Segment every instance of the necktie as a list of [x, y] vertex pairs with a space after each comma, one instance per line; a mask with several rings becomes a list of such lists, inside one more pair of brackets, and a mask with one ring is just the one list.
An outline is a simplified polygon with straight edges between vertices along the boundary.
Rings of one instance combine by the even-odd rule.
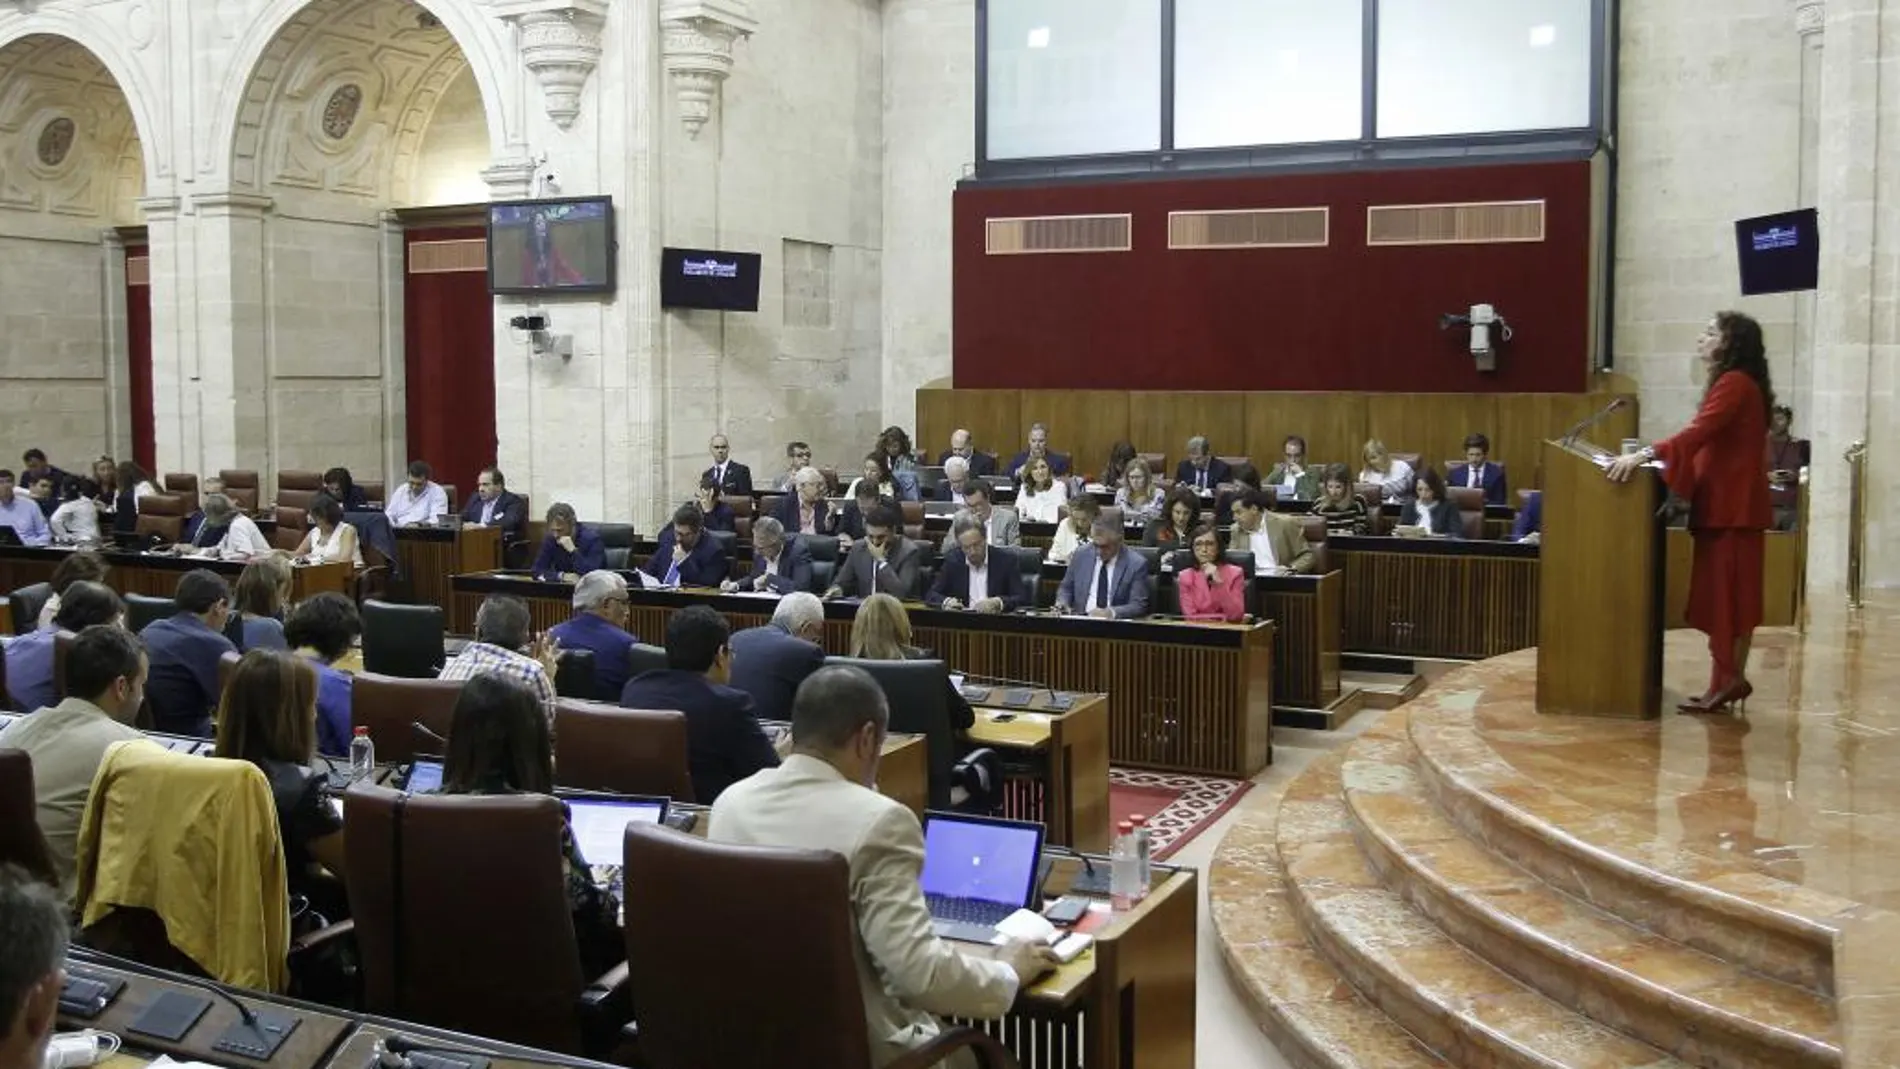
[[1207, 470], [1204, 468], [1198, 468], [1196, 478], [1197, 488], [1205, 489], [1206, 485], [1206, 480]]
[[680, 565], [678, 561], [673, 561], [670, 565], [663, 584], [669, 586], [679, 585], [680, 577]]
[[1096, 579], [1096, 587], [1095, 608], [1107, 608], [1109, 604], [1109, 594], [1110, 584], [1108, 562], [1104, 560], [1098, 560], [1098, 571]]
[[1468, 468], [1468, 488], [1477, 488], [1480, 484], [1480, 469], [1474, 467]]

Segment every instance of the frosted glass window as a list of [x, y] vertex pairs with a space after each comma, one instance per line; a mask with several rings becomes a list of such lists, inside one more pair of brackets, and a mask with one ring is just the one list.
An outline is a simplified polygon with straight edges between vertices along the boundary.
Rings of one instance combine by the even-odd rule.
[[1382, 138], [1580, 128], [1590, 125], [1591, 69], [1591, 5], [1589, 0], [1384, 0], [1380, 3], [1377, 136]]
[[987, 6], [987, 156], [996, 159], [1083, 155], [1158, 150], [1161, 89], [1161, 0], [1006, 0]]
[[1363, 10], [1359, 3], [1305, 0], [1176, 0], [1176, 53], [1175, 144], [1183, 149], [1354, 140], [1360, 137], [1362, 121]]

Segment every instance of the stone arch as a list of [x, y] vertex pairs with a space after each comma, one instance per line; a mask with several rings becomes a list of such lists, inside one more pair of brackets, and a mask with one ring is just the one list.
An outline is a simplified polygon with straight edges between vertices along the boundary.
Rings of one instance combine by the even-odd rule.
[[172, 174], [170, 136], [158, 96], [141, 68], [119, 45], [120, 32], [111, 30], [84, 14], [63, 10], [41, 9], [0, 24], [0, 51], [30, 36], [42, 35], [66, 39], [92, 55], [117, 84], [131, 115], [134, 136], [141, 147], [145, 193], [152, 195], [161, 191], [161, 181]]
[[96, 55], [71, 38], [38, 33], [0, 47], [0, 208], [40, 214], [48, 225], [57, 220], [67, 227], [133, 224], [139, 217], [137, 202], [144, 192], [143, 149], [126, 94]]
[[[283, 90], [284, 60], [327, 19], [351, 6], [349, 0], [272, 0], [238, 43], [237, 52], [219, 92], [217, 120], [199, 154], [199, 172], [210, 175], [226, 174], [234, 186], [255, 187], [264, 181], [258, 159], [267, 114]], [[496, 24], [471, 0], [415, 0], [415, 7], [434, 16], [454, 42], [476, 83], [486, 114], [491, 157], [500, 158], [521, 141], [517, 95], [506, 91], [506, 59]], [[415, 101], [404, 101], [397, 137], [414, 121]], [[440, 71], [433, 71], [436, 93], [445, 82]], [[389, 177], [399, 180], [404, 169], [396, 165]]]

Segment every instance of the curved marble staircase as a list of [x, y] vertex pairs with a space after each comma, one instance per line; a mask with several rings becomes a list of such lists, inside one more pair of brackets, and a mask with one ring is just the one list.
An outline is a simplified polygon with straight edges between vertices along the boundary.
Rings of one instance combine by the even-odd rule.
[[1228, 833], [1209, 872], [1212, 919], [1231, 972], [1283, 1054], [1300, 1067], [1391, 1069], [1416, 1066], [1762, 1069], [1829, 1069], [1842, 1065], [1832, 988], [1833, 932], [1852, 903], [1767, 877], [1743, 862], [1685, 852], [1642, 825], [1641, 812], [1569, 797], [1519, 771], [1490, 748], [1470, 713], [1483, 688], [1461, 689], [1455, 674], [1292, 781], [1277, 811], [1246, 816]]

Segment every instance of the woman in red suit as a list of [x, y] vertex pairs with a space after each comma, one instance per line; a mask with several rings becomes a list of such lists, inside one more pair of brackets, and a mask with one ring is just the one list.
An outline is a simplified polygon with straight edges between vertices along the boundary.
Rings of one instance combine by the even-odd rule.
[[1760, 324], [1743, 313], [1719, 313], [1698, 340], [1698, 356], [1707, 372], [1708, 386], [1693, 422], [1674, 436], [1611, 463], [1609, 478], [1624, 482], [1646, 460], [1661, 459], [1668, 488], [1689, 503], [1694, 552], [1687, 620], [1708, 636], [1714, 666], [1708, 692], [1679, 706], [1683, 712], [1717, 712], [1744, 701], [1753, 691], [1745, 675], [1752, 634], [1763, 615], [1764, 530], [1770, 526], [1771, 506], [1763, 446], [1774, 399]]
[[1190, 620], [1216, 620], [1239, 623], [1245, 615], [1245, 586], [1250, 580], [1237, 565], [1222, 562], [1220, 542], [1212, 527], [1204, 525], [1194, 532], [1192, 539], [1194, 567], [1177, 575], [1177, 588], [1183, 617]]

